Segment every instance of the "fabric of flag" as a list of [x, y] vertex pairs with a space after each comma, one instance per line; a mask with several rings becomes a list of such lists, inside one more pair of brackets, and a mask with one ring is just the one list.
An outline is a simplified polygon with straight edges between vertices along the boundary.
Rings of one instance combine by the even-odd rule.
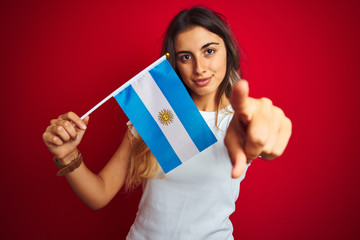
[[116, 100], [159, 163], [164, 172], [167, 173], [216, 142], [216, 138], [210, 129], [192, 100], [183, 84], [165, 57], [155, 63], [129, 81], [129, 84], [114, 96]]

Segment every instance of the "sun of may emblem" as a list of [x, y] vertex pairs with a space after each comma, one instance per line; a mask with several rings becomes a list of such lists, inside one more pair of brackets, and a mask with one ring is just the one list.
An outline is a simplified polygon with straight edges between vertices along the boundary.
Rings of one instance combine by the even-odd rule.
[[168, 109], [164, 109], [160, 111], [158, 115], [158, 118], [161, 124], [166, 125], [166, 126], [172, 123], [174, 119], [173, 113], [169, 110]]

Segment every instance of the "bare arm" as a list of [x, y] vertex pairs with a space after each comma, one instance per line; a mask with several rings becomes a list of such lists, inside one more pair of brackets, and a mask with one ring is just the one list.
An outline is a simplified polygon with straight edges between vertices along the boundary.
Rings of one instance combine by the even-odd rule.
[[76, 170], [66, 175], [67, 180], [72, 187], [74, 191], [87, 205], [93, 209], [99, 209], [107, 205], [122, 187], [125, 182], [130, 156], [129, 154], [130, 144], [129, 137], [125, 133], [122, 143], [112, 157], [98, 175], [95, 174], [88, 169], [84, 163]]
[[[108, 204], [124, 184], [130, 158], [130, 144], [129, 133], [125, 135], [121, 144], [117, 150], [99, 174], [95, 174], [88, 169], [84, 163], [83, 163], [74, 171], [66, 175], [67, 180], [77, 195], [90, 207], [94, 209], [99, 209]], [[83, 136], [89, 119], [87, 118], [83, 121], [75, 114], [70, 112], [61, 116], [57, 119], [52, 120], [50, 125], [43, 135], [43, 139], [46, 145], [55, 156], [57, 158], [65, 164], [69, 162], [77, 156], [77, 147]]]

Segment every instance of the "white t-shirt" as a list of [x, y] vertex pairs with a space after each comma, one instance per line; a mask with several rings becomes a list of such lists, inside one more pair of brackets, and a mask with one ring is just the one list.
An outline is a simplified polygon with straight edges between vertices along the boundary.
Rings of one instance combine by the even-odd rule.
[[[215, 125], [216, 112], [200, 112], [218, 140], [218, 142], [184, 163], [172, 171], [167, 174], [165, 178], [156, 178], [147, 180], [143, 185], [143, 192], [136, 218], [126, 239], [129, 240], [174, 240], [178, 239], [195, 240], [199, 239], [214, 240], [224, 240], [233, 239], [232, 233], [233, 227], [229, 217], [235, 210], [235, 202], [238, 198], [240, 187], [240, 182], [245, 178], [245, 172], [239, 179], [233, 179], [231, 176], [232, 165], [223, 142], [227, 128], [231, 120], [233, 115], [223, 110], [219, 112], [218, 121], [218, 129]], [[232, 111], [231, 106], [227, 108]]]

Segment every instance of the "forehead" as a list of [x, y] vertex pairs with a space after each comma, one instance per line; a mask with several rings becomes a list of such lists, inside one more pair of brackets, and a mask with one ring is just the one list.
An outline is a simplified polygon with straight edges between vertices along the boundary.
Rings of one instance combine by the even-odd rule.
[[198, 26], [194, 26], [176, 35], [174, 43], [174, 47], [176, 51], [189, 50], [197, 50], [201, 49], [201, 47], [210, 42], [216, 42], [220, 44], [220, 45], [224, 45], [224, 43], [221, 37], [220, 37], [216, 34], [202, 27]]

